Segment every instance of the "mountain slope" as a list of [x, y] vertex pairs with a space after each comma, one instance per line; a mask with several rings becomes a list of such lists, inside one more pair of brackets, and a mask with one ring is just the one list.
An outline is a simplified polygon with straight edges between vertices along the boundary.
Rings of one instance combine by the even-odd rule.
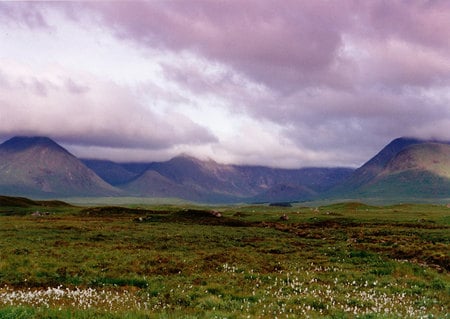
[[114, 186], [124, 184], [131, 181], [140, 174], [126, 168], [122, 165], [108, 160], [84, 159], [81, 159], [82, 163], [92, 170], [100, 177], [105, 181], [110, 184]]
[[439, 143], [423, 143], [409, 146], [405, 148], [396, 155], [386, 166], [384, 170], [377, 175], [371, 183], [360, 190], [365, 194], [389, 197], [398, 196], [416, 198], [430, 198], [450, 197], [450, 145]]
[[235, 182], [239, 183], [239, 173], [233, 166], [219, 164], [213, 161], [202, 161], [190, 156], [179, 156], [165, 162], [159, 162], [151, 163], [148, 169], [134, 180], [123, 186], [124, 190], [143, 196], [174, 197], [195, 201], [212, 202], [233, 202], [246, 196], [252, 190], [240, 188]]
[[421, 198], [441, 198], [450, 197], [450, 145], [445, 142], [424, 141], [408, 139], [397, 139], [388, 145], [376, 156], [365, 164], [354, 173], [349, 180], [331, 190], [327, 196], [345, 198], [394, 198], [415, 200]]
[[207, 161], [202, 161], [190, 156], [178, 156], [166, 162], [158, 163], [152, 163], [149, 169], [157, 172], [163, 176], [178, 184], [191, 187], [200, 191], [207, 191], [213, 193], [221, 193], [233, 195], [238, 195], [241, 190], [229, 181], [237, 179], [238, 173], [234, 167], [230, 165], [219, 164], [211, 160]]
[[383, 171], [386, 166], [392, 159], [396, 154], [406, 147], [411, 145], [423, 143], [424, 141], [412, 138], [397, 138], [392, 141], [387, 145], [376, 155], [362, 166], [356, 170], [349, 180], [346, 183], [347, 187], [355, 188], [364, 184], [368, 182], [374, 178]]
[[173, 197], [178, 197], [183, 198], [183, 191], [181, 191], [180, 186], [175, 183], [167, 178], [154, 171], [149, 170], [144, 172], [140, 177], [124, 186], [123, 189], [127, 190], [131, 194], [137, 196], [162, 197], [166, 197], [170, 194], [173, 194]]
[[397, 172], [412, 170], [425, 170], [438, 176], [450, 179], [450, 145], [441, 143], [436, 143], [432, 142], [418, 145], [414, 145], [407, 147], [401, 151], [387, 164], [385, 169], [380, 173], [380, 177], [386, 175]]
[[102, 196], [119, 194], [118, 190], [105, 182], [83, 164], [73, 155], [52, 140], [46, 137], [15, 137], [0, 145], [0, 193], [8, 195], [22, 195], [44, 197], [67, 196]]

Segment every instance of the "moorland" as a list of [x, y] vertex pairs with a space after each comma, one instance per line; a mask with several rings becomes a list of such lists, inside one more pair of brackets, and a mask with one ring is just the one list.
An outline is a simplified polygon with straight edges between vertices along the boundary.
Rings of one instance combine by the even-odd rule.
[[264, 205], [198, 206], [183, 204], [171, 205], [73, 206], [57, 201], [33, 201], [21, 198], [2, 197], [0, 211], [0, 318], [448, 318], [450, 301], [450, 209], [447, 205], [403, 204], [388, 206], [373, 206], [352, 202], [305, 207], [295, 203], [291, 208]]

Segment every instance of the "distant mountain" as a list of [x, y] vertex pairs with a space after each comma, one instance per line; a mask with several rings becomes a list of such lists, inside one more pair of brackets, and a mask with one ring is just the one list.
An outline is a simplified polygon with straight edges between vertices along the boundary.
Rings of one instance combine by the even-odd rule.
[[92, 170], [100, 177], [105, 181], [110, 184], [114, 186], [121, 185], [129, 182], [135, 178], [146, 169], [136, 172], [127, 168], [126, 165], [117, 163], [107, 160], [85, 159], [81, 159], [82, 163]]
[[239, 172], [232, 166], [219, 164], [213, 161], [202, 161], [190, 156], [179, 156], [165, 162], [156, 162], [149, 165], [147, 170], [129, 183], [123, 185], [123, 189], [129, 192], [133, 195], [142, 196], [167, 197], [175, 197], [193, 201], [208, 202], [226, 202], [235, 201], [239, 198], [245, 197], [251, 190], [236, 185], [239, 181]]
[[229, 165], [220, 164], [212, 160], [204, 161], [188, 156], [179, 156], [165, 162], [150, 163], [146, 171], [135, 179], [121, 187], [133, 195], [148, 196], [174, 197], [197, 201], [218, 202], [253, 201], [290, 201], [311, 199], [318, 193], [335, 185], [349, 176], [353, 170], [345, 168], [314, 168], [292, 169], [277, 169], [264, 167]]
[[0, 194], [5, 195], [47, 198], [57, 198], [77, 196], [134, 196], [176, 198], [200, 202], [221, 203], [244, 202], [282, 202], [312, 200], [317, 199], [375, 198], [384, 199], [417, 200], [431, 198], [450, 198], [450, 143], [406, 138], [400, 138], [392, 141], [375, 156], [357, 170], [346, 168], [316, 168], [282, 169], [257, 166], [226, 165], [210, 160], [202, 160], [189, 156], [179, 156], [164, 162], [120, 163], [104, 160], [80, 160], [52, 140], [46, 137], [15, 137], [0, 145]]
[[356, 170], [348, 180], [329, 191], [325, 196], [339, 198], [383, 198], [390, 199], [397, 198], [401, 199], [446, 198], [450, 198], [450, 144], [446, 142], [438, 142], [404, 138], [400, 138], [391, 142], [379, 153], [360, 168]]
[[224, 196], [217, 198], [213, 193], [205, 191], [204, 189], [193, 185], [184, 185], [175, 182], [153, 170], [147, 170], [138, 178], [122, 187], [126, 192], [133, 196], [144, 197], [169, 198], [175, 198], [201, 202], [221, 201], [219, 202], [227, 201]]
[[120, 191], [105, 182], [83, 164], [73, 155], [52, 140], [46, 137], [15, 137], [0, 145], [0, 193], [6, 195], [14, 195], [44, 197], [89, 196], [96, 196], [117, 195]]
[[171, 197], [202, 202], [282, 201], [290, 201], [310, 199], [340, 182], [349, 176], [353, 170], [345, 168], [321, 168], [279, 169], [255, 166], [223, 165], [210, 160], [204, 161], [188, 156], [179, 156], [165, 162], [141, 163], [117, 163], [105, 160], [85, 159], [81, 161], [48, 137], [15, 137], [0, 145], [0, 194], [23, 196], [47, 197], [90, 196], [130, 196]]

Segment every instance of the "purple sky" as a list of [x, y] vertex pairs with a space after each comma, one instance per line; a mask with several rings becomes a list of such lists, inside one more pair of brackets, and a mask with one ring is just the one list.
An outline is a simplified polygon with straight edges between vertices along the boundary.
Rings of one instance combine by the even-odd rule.
[[225, 163], [258, 164], [282, 167], [323, 166], [359, 166], [395, 137], [404, 136], [450, 140], [450, 1], [288, 1], [221, 1], [182, 0], [178, 1], [120, 2], [0, 2], [0, 142], [15, 135], [46, 135], [61, 143], [77, 156], [105, 158], [118, 161], [149, 161], [166, 160], [181, 153]]

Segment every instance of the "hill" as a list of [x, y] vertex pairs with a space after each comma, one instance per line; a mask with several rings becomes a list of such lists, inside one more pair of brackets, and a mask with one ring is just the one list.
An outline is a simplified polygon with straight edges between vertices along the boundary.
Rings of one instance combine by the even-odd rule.
[[415, 201], [426, 198], [450, 198], [450, 145], [446, 142], [427, 141], [411, 139], [396, 139], [385, 147], [382, 151], [356, 171], [348, 180], [334, 188], [327, 195], [328, 197], [343, 198], [379, 198], [407, 200]]
[[45, 200], [39, 201], [33, 200], [23, 197], [0, 196], [0, 207], [19, 207], [23, 208], [28, 207], [71, 207], [72, 205], [62, 201], [53, 200], [43, 201]]
[[106, 196], [119, 194], [118, 190], [105, 182], [73, 155], [49, 138], [45, 137], [15, 137], [0, 145], [0, 193], [6, 195], [14, 195], [40, 197], [93, 196]]

